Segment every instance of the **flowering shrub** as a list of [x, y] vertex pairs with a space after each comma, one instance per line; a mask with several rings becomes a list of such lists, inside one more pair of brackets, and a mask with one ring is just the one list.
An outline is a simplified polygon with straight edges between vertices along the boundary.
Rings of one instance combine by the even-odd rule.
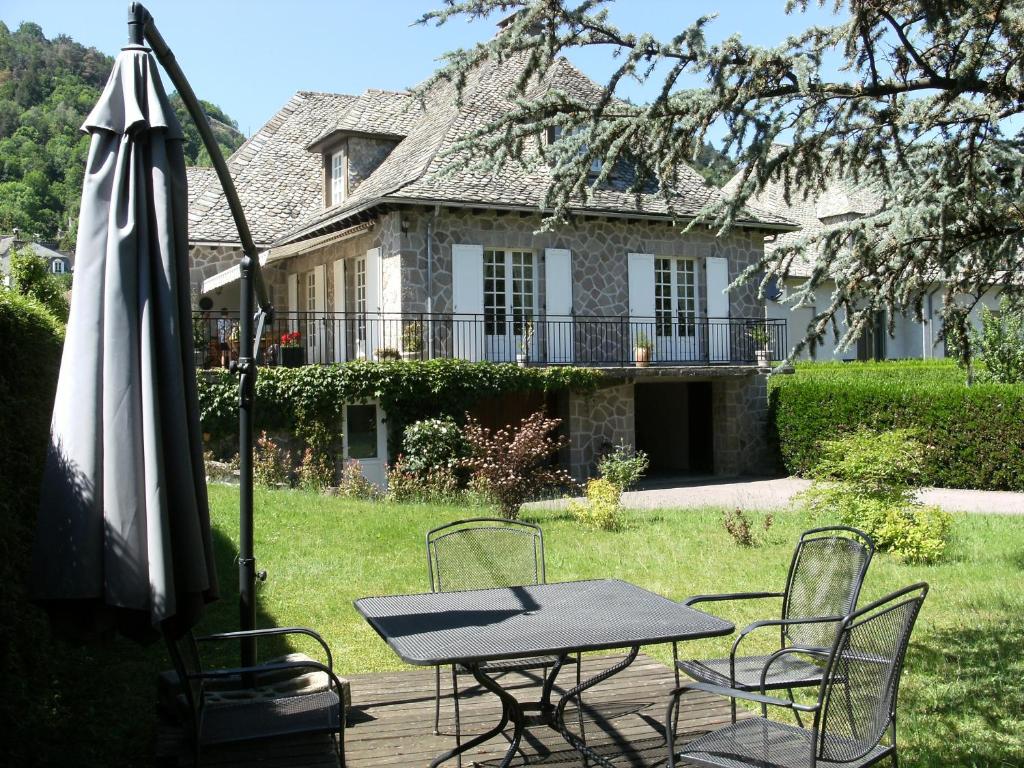
[[574, 501], [569, 504], [569, 512], [581, 523], [587, 526], [607, 530], [617, 530], [621, 525], [621, 490], [616, 484], [605, 478], [596, 478], [588, 481], [586, 488], [586, 500], [582, 502]]
[[371, 500], [377, 498], [380, 494], [378, 487], [368, 480], [363, 475], [361, 463], [355, 459], [350, 459], [343, 465], [338, 488], [338, 495], [347, 498]]
[[420, 420], [406, 427], [403, 441], [405, 461], [405, 469], [421, 476], [438, 468], [453, 470], [465, 452], [465, 444], [458, 424], [450, 417], [443, 417]]
[[774, 522], [774, 515], [770, 512], [763, 518], [760, 535], [756, 533], [757, 528], [752, 521], [740, 507], [723, 512], [723, 526], [738, 545], [746, 547], [755, 547], [762, 543], [770, 530]]
[[298, 470], [298, 483], [301, 488], [312, 491], [320, 491], [333, 485], [335, 474], [334, 465], [327, 453], [307, 447], [304, 452]]
[[536, 412], [522, 420], [517, 429], [510, 426], [494, 431], [481, 426], [473, 417], [468, 417], [462, 434], [471, 454], [459, 464], [471, 471], [474, 487], [482, 491], [499, 505], [501, 515], [515, 520], [522, 504], [545, 490], [568, 487], [576, 488], [577, 484], [565, 470], [550, 466], [547, 462], [567, 441], [566, 437], [552, 435], [561, 423], [560, 419], [546, 417], [543, 412]]
[[282, 334], [280, 339], [282, 347], [294, 348], [300, 346], [302, 333], [298, 330]]
[[292, 465], [292, 459], [291, 452], [281, 448], [272, 438], [268, 437], [266, 431], [262, 431], [256, 442], [254, 453], [253, 471], [255, 482], [260, 485], [271, 488], [275, 488], [288, 483]]
[[440, 466], [421, 473], [411, 471], [406, 457], [399, 457], [389, 469], [387, 495], [390, 500], [398, 502], [429, 502], [442, 503], [457, 500], [460, 495], [457, 478], [450, 468]]

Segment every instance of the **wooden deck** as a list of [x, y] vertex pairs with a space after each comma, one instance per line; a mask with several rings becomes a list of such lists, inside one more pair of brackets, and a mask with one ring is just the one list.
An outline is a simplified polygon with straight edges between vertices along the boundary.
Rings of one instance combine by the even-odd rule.
[[[349, 676], [353, 703], [346, 732], [346, 768], [420, 768], [454, 745], [450, 674], [442, 673], [441, 735], [433, 735], [434, 697], [434, 672], [423, 670]], [[663, 725], [668, 693], [675, 683], [671, 669], [642, 654], [628, 669], [585, 693], [582, 720], [587, 741], [597, 749], [618, 755], [616, 764], [628, 768], [664, 763], [665, 755]], [[204, 750], [203, 765], [220, 766], [338, 766], [337, 755], [328, 737], [306, 737]], [[525, 733], [521, 753], [512, 765], [581, 766], [581, 760], [559, 734], [547, 727], [538, 726]], [[498, 722], [501, 707], [496, 697], [477, 686], [470, 676], [460, 677], [460, 708], [463, 736], [483, 732]], [[729, 721], [728, 700], [694, 692], [685, 696], [678, 732], [689, 737]], [[463, 756], [463, 765], [497, 766], [509, 743], [499, 736]], [[523, 701], [536, 700], [539, 690], [537, 682], [517, 674], [507, 686]], [[614, 664], [621, 656], [585, 657], [584, 678]], [[575, 682], [575, 666], [566, 665], [559, 676], [557, 688], [570, 688]], [[164, 756], [177, 751], [174, 734], [165, 732], [160, 737]], [[565, 720], [579, 727], [579, 713], [569, 706]], [[186, 756], [182, 755], [179, 764], [187, 764]], [[456, 766], [455, 759], [445, 765]]]

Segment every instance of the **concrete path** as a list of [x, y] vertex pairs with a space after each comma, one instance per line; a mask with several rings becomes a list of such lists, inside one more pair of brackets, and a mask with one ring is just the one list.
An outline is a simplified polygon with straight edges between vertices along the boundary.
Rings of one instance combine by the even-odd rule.
[[[678, 508], [712, 506], [721, 507], [738, 507], [749, 510], [785, 509], [791, 505], [793, 496], [808, 487], [809, 481], [793, 477], [772, 479], [754, 478], [735, 478], [724, 480], [708, 477], [685, 480], [647, 481], [641, 489], [623, 494], [623, 505], [628, 508]], [[1024, 514], [1024, 493], [932, 488], [923, 490], [919, 498], [923, 503], [936, 505], [948, 511], [1012, 514]]]

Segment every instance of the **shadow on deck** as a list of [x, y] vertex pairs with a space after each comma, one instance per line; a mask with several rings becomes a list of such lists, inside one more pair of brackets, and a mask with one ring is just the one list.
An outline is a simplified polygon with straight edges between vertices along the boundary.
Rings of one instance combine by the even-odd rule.
[[[346, 768], [420, 768], [454, 745], [452, 706], [450, 696], [450, 671], [442, 670], [441, 735], [433, 735], [434, 701], [434, 671], [427, 670], [351, 675], [352, 704], [346, 731]], [[663, 725], [668, 694], [674, 686], [673, 670], [642, 654], [628, 669], [585, 693], [582, 723], [587, 742], [600, 752], [616, 756], [615, 764], [627, 768], [664, 764], [666, 758]], [[304, 737], [209, 749], [203, 752], [203, 766], [278, 766], [288, 768], [303, 766], [339, 766], [330, 737]], [[527, 731], [514, 765], [583, 766], [580, 757], [555, 730], [539, 726]], [[693, 692], [685, 697], [678, 727], [683, 741], [729, 721], [728, 699]], [[464, 739], [496, 724], [501, 711], [497, 699], [466, 676], [460, 678], [460, 712]], [[463, 765], [498, 766], [508, 744], [504, 738], [497, 737], [463, 756]], [[523, 701], [536, 700], [539, 690], [538, 679], [516, 674], [514, 683], [502, 682]], [[583, 675], [588, 677], [613, 664], [620, 656], [585, 657]], [[176, 752], [182, 755], [179, 766], [188, 762], [173, 732], [161, 733], [161, 751], [165, 758]], [[556, 690], [575, 684], [575, 667], [567, 664], [560, 674]], [[580, 713], [570, 705], [564, 718], [577, 730], [580, 726]], [[454, 759], [444, 765], [456, 766]]]

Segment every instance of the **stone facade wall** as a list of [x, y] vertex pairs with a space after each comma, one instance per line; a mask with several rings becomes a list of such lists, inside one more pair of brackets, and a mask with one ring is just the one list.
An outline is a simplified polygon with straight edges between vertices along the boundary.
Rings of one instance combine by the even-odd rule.
[[348, 190], [349, 194], [353, 193], [358, 187], [387, 157], [397, 144], [394, 140], [352, 136], [347, 139]]
[[190, 285], [191, 290], [195, 295], [201, 292], [203, 281], [210, 278], [231, 266], [238, 263], [243, 254], [241, 247], [237, 245], [227, 244], [220, 245], [204, 244], [190, 244], [189, 249]]
[[569, 433], [569, 470], [575, 478], [581, 481], [596, 474], [596, 461], [609, 446], [624, 442], [633, 447], [635, 441], [634, 384], [628, 383], [602, 389], [587, 395], [572, 393], [569, 397], [568, 425]]
[[746, 376], [717, 379], [712, 385], [713, 446], [715, 474], [729, 476], [750, 474], [755, 475], [770, 473], [775, 469], [775, 462], [769, 449], [767, 375], [760, 373]]

